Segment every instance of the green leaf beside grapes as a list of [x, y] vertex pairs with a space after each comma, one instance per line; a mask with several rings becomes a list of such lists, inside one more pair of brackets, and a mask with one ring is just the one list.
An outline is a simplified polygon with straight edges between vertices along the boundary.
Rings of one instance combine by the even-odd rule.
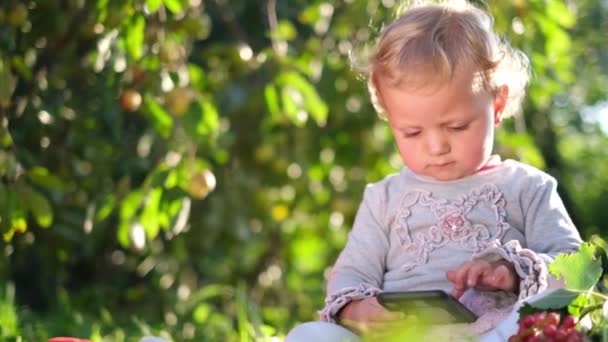
[[589, 243], [583, 243], [578, 252], [569, 254], [561, 254], [557, 256], [554, 262], [549, 265], [549, 272], [558, 279], [563, 279], [568, 289], [575, 290], [581, 290], [585, 291], [589, 290], [596, 285], [600, 278], [602, 271], [601, 260], [596, 257], [599, 248]]
[[[605, 254], [605, 241], [596, 240], [582, 244], [576, 253], [559, 254], [549, 266], [549, 272], [558, 279], [563, 279], [566, 288], [556, 290], [544, 297], [533, 302], [525, 303], [519, 310], [519, 331], [508, 340], [512, 341], [544, 340], [551, 341], [583, 341], [583, 335], [596, 337], [605, 331], [606, 325], [605, 315], [603, 313], [607, 297], [599, 286], [603, 273], [601, 256]], [[589, 323], [579, 325], [584, 318]]]

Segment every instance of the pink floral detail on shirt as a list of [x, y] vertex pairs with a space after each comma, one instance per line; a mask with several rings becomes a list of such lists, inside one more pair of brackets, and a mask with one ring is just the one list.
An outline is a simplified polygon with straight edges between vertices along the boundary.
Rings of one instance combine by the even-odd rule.
[[[411, 256], [401, 268], [408, 270], [428, 262], [429, 253], [450, 243], [455, 243], [472, 252], [477, 253], [486, 248], [495, 245], [509, 225], [506, 221], [505, 199], [503, 194], [495, 185], [487, 184], [454, 201], [435, 198], [431, 192], [421, 190], [417, 190], [406, 193], [402, 198], [400, 210], [397, 216], [396, 225], [396, 233], [405, 252]], [[428, 229], [412, 233], [409, 222], [412, 215], [412, 210], [420, 207], [430, 210], [435, 219], [435, 223], [430, 225]], [[489, 208], [493, 211], [497, 222], [491, 227], [481, 224], [472, 222], [467, 217], [472, 211], [480, 208], [481, 206]]]
[[464, 229], [465, 220], [462, 214], [457, 213], [453, 213], [446, 216], [442, 217], [439, 225], [443, 231], [444, 234], [448, 235], [453, 238], [460, 232]]

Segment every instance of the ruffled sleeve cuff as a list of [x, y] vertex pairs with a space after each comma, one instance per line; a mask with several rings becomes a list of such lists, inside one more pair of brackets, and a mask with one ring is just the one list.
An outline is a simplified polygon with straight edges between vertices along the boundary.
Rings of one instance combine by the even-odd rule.
[[483, 259], [491, 261], [497, 261], [501, 259], [505, 259], [513, 264], [516, 271], [520, 278], [519, 297], [520, 300], [543, 291], [547, 288], [548, 284], [547, 277], [548, 273], [546, 264], [535, 252], [529, 249], [522, 248], [518, 240], [512, 240], [502, 245], [489, 247], [474, 256], [474, 259]]
[[336, 323], [336, 317], [339, 311], [348, 303], [354, 300], [359, 300], [376, 296], [382, 291], [375, 287], [361, 282], [358, 287], [347, 287], [327, 296], [325, 300], [325, 307], [320, 311], [318, 311], [321, 321]]

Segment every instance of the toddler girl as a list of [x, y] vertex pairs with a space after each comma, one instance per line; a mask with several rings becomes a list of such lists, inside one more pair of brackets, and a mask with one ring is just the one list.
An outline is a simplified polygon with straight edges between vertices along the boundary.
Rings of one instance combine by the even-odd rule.
[[334, 323], [339, 322], [355, 331], [381, 326], [396, 316], [379, 304], [376, 297], [381, 291], [406, 291], [440, 289], [452, 294], [481, 318], [469, 328], [478, 334], [494, 327], [515, 302], [547, 288], [547, 265], [559, 253], [576, 251], [582, 242], [556, 190], [557, 184], [553, 177], [531, 166], [492, 154], [495, 127], [506, 117], [518, 111], [528, 78], [527, 58], [498, 37], [492, 28], [492, 18], [484, 11], [463, 1], [450, 1], [437, 4], [430, 3], [411, 5], [404, 14], [382, 31], [366, 68], [372, 101], [380, 115], [388, 121], [405, 167], [402, 171], [367, 187], [347, 243], [332, 269], [327, 286], [326, 306], [320, 311], [321, 320], [328, 323], [308, 323], [295, 328], [288, 336], [287, 341], [312, 340], [358, 340], [356, 335]]

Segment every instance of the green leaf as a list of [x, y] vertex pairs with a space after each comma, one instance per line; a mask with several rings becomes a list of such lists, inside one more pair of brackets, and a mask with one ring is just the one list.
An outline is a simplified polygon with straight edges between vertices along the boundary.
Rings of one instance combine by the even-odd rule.
[[174, 234], [178, 234], [184, 231], [187, 226], [191, 208], [191, 199], [188, 197], [184, 197], [179, 201], [174, 201], [169, 208], [167, 212], [172, 219], [169, 227]]
[[277, 39], [284, 40], [292, 40], [296, 38], [297, 36], [297, 31], [293, 24], [290, 21], [286, 20], [282, 20], [280, 21], [279, 21], [277, 29], [275, 33]]
[[133, 17], [131, 22], [126, 31], [126, 48], [129, 54], [133, 60], [139, 60], [142, 56], [145, 28], [145, 20], [142, 15], [138, 15]]
[[143, 194], [141, 190], [135, 190], [127, 195], [123, 200], [121, 204], [120, 214], [120, 218], [130, 220], [134, 216], [141, 205]]
[[206, 303], [202, 303], [197, 306], [193, 312], [192, 317], [193, 315], [193, 319], [196, 323], [201, 324], [205, 322], [213, 311], [211, 307], [207, 304]]
[[576, 317], [580, 317], [580, 315], [583, 309], [587, 306], [589, 302], [589, 297], [585, 294], [580, 294], [575, 298], [574, 298], [568, 306], [568, 312], [572, 315]]
[[556, 310], [565, 308], [572, 303], [572, 301], [580, 295], [580, 292], [571, 291], [566, 289], [558, 289], [542, 298], [529, 304], [535, 308], [546, 310]]
[[576, 19], [574, 15], [566, 5], [563, 0], [550, 0], [546, 2], [546, 10], [547, 16], [553, 20], [558, 22], [562, 26], [566, 28], [572, 28], [576, 21]]
[[[13, 145], [13, 139], [11, 134], [7, 127], [0, 127], [0, 144], [3, 148], [7, 148]], [[0, 164], [2, 164], [6, 161], [0, 159]], [[2, 151], [1, 151], [3, 156], [6, 155], [6, 152]]]
[[324, 266], [324, 259], [327, 246], [323, 240], [316, 236], [312, 235], [301, 237], [293, 241], [290, 246], [292, 255], [293, 255], [295, 261], [294, 265], [298, 272], [309, 273], [321, 270]]
[[566, 31], [557, 27], [549, 32], [551, 33], [547, 35], [546, 45], [545, 49], [548, 51], [550, 56], [555, 56], [556, 59], [569, 58], [568, 55], [563, 56], [563, 54], [568, 52], [572, 47], [572, 42], [570, 37]]
[[27, 227], [26, 213], [22, 204], [17, 201], [16, 205], [15, 205], [11, 214], [10, 221], [10, 227], [9, 231], [11, 232], [11, 236], [15, 233], [23, 233], [27, 231], [28, 225]]
[[191, 84], [198, 88], [198, 89], [202, 89], [205, 85], [206, 80], [205, 71], [200, 67], [194, 64], [188, 64], [187, 68]]
[[305, 78], [296, 72], [287, 72], [278, 76], [278, 82], [295, 88], [301, 95], [303, 99], [303, 105], [311, 115], [318, 125], [324, 126], [329, 112], [327, 105], [318, 94], [314, 86]]
[[127, 195], [123, 200], [121, 204], [120, 211], [120, 220], [118, 229], [117, 234], [117, 238], [120, 244], [124, 247], [128, 247], [130, 244], [129, 234], [134, 215], [136, 214], [140, 207], [143, 196], [142, 190], [135, 190]]
[[101, 197], [98, 201], [98, 206], [99, 208], [95, 216], [95, 220], [98, 222], [105, 220], [110, 214], [114, 208], [116, 204], [116, 197], [112, 194], [108, 194]]
[[306, 24], [313, 24], [317, 22], [321, 17], [321, 13], [319, 4], [313, 4], [308, 7], [302, 11], [298, 17], [299, 21]]
[[158, 217], [158, 213], [160, 201], [162, 197], [163, 191], [162, 187], [158, 187], [153, 189], [149, 192], [144, 200], [142, 213], [140, 217], [140, 222], [144, 228], [149, 239], [154, 239], [158, 235], [160, 227]]
[[301, 96], [298, 91], [293, 88], [294, 87], [286, 86], [281, 89], [281, 96], [283, 107], [283, 109], [285, 116], [298, 126], [302, 126], [305, 122], [305, 118], [300, 118], [298, 115], [298, 106], [297, 99]]
[[22, 182], [21, 182], [16, 185], [17, 193], [21, 202], [24, 206], [34, 217], [38, 225], [44, 228], [48, 228], [53, 222], [53, 211], [48, 201], [44, 196], [28, 185]]
[[219, 123], [219, 115], [216, 107], [213, 103], [206, 99], [200, 99], [200, 100], [193, 102], [188, 111], [182, 119], [182, 125], [187, 133], [190, 136], [199, 141], [208, 141], [218, 132], [220, 124]]
[[202, 108], [203, 112], [203, 116], [197, 126], [197, 131], [199, 135], [204, 136], [217, 131], [219, 128], [219, 115], [217, 110], [213, 103], [206, 101], [200, 101], [199, 103]]
[[173, 126], [173, 119], [151, 96], [147, 95], [145, 97], [145, 103], [148, 110], [149, 117], [152, 121], [152, 125], [159, 134], [161, 136], [164, 138], [168, 138], [170, 136]]
[[601, 265], [601, 261], [595, 257], [597, 247], [589, 243], [583, 243], [578, 252], [569, 254], [559, 254], [554, 261], [549, 266], [549, 272], [558, 279], [563, 278], [567, 288], [575, 290], [582, 290], [586, 291], [594, 287], [600, 278], [602, 270]]
[[271, 117], [278, 117], [280, 109], [279, 106], [279, 101], [277, 92], [276, 87], [272, 84], [267, 84], [264, 90], [266, 105], [271, 115]]
[[27, 223], [25, 219], [25, 211], [21, 204], [16, 191], [11, 187], [4, 187], [0, 182], [0, 228], [0, 232], [2, 232], [5, 243], [11, 241], [15, 233], [24, 233], [27, 229]]
[[62, 180], [57, 177], [53, 175], [46, 168], [38, 166], [31, 168], [26, 175], [30, 181], [37, 185], [44, 187], [51, 190], [62, 190], [65, 186]]
[[101, 22], [105, 21], [108, 12], [109, 6], [108, 7], [109, 0], [98, 0], [97, 3], [96, 10], [97, 8], [97, 19], [100, 23]]
[[159, 9], [163, 2], [162, 0], [146, 0], [146, 4], [148, 9], [150, 12], [151, 13], [155, 13]]
[[164, 5], [173, 13], [175, 14], [181, 12], [182, 10], [182, 5], [179, 0], [163, 0]]
[[13, 92], [14, 92], [17, 83], [17, 79], [11, 72], [7, 62], [6, 64], [0, 57], [0, 107], [7, 107], [10, 105]]

